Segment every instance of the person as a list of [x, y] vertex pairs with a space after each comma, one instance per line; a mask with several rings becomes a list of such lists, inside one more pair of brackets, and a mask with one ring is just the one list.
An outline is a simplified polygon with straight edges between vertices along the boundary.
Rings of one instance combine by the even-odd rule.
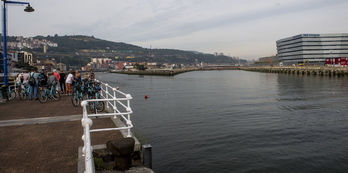
[[65, 84], [66, 74], [65, 75], [64, 70], [60, 70], [60, 74], [59, 72], [60, 78], [59, 83], [62, 95], [63, 94], [67, 93], [66, 92], [66, 88]]
[[17, 91], [15, 92], [20, 93], [21, 91], [21, 86], [22, 80], [21, 80], [23, 73], [19, 73], [21, 74], [17, 74], [15, 81], [15, 85], [17, 89]]
[[54, 85], [56, 88], [56, 86], [58, 82], [57, 83], [58, 80], [54, 74], [54, 72], [51, 72], [49, 73], [48, 82], [47, 81], [48, 85], [51, 85], [49, 86]]
[[32, 73], [31, 71], [30, 76], [33, 76], [35, 80], [35, 85], [29, 85], [29, 99], [31, 100], [36, 99], [34, 100], [38, 100], [38, 89], [39, 83], [38, 79], [40, 74], [37, 70], [32, 70]]
[[39, 87], [43, 87], [47, 85], [47, 74], [46, 74], [44, 69], [42, 69], [40, 74], [39, 77]]
[[74, 82], [81, 84], [82, 82], [81, 73], [80, 75], [79, 71], [76, 71], [75, 75], [75, 79]]
[[81, 76], [80, 72], [77, 70], [75, 72], [75, 76]]
[[[57, 70], [54, 69], [53, 72], [53, 74], [56, 78], [58, 82], [60, 79], [60, 75]], [[56, 87], [57, 92], [58, 90], [58, 83], [57, 81], [55, 88]]]
[[22, 76], [21, 91], [26, 89], [26, 87], [29, 87], [29, 83], [28, 85], [29, 79], [29, 75], [28, 71], [25, 71], [25, 72]]
[[89, 76], [88, 72], [85, 72], [84, 79], [85, 80], [89, 80]]
[[94, 69], [90, 69], [90, 77], [89, 75], [90, 79], [90, 80], [94, 80], [95, 76], [93, 70]]
[[73, 84], [75, 72], [73, 70], [67, 77], [65, 82], [66, 84], [66, 90], [68, 95], [71, 95], [73, 91]]
[[22, 75], [22, 80], [23, 78], [22, 83], [22, 90], [24, 88], [24, 84], [25, 85], [28, 83], [29, 79], [29, 75], [28, 71], [24, 71], [26, 72]]

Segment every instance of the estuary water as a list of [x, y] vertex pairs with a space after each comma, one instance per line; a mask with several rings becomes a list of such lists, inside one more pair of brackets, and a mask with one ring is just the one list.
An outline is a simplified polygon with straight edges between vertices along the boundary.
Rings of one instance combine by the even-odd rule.
[[[348, 98], [348, 77], [327, 77], [286, 74], [263, 73], [234, 70], [225, 71], [199, 71], [189, 72], [170, 77], [164, 76], [151, 76], [127, 75], [111, 73], [96, 73], [97, 78], [115, 87], [120, 87], [121, 91], [132, 95], [131, 105], [133, 112], [131, 119], [135, 127], [132, 131], [142, 142], [152, 145], [153, 163], [153, 170], [157, 173], [192, 173], [251, 172], [348, 172], [348, 166]], [[144, 99], [144, 95], [149, 95], [148, 99]]]

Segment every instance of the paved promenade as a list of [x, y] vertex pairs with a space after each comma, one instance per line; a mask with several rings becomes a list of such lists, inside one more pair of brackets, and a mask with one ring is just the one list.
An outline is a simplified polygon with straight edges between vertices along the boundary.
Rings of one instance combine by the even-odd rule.
[[[45, 103], [41, 103], [37, 100], [26, 100], [22, 101], [18, 97], [6, 103], [0, 104], [0, 173], [47, 173], [51, 172], [68, 173], [72, 173], [77, 172], [78, 166], [78, 147], [83, 147], [83, 142], [81, 138], [83, 133], [83, 129], [81, 124], [82, 112], [82, 106], [74, 107], [70, 100], [70, 96], [63, 95], [59, 101], [50, 99]], [[119, 131], [110, 131], [106, 132], [96, 132], [91, 134], [92, 145], [105, 144], [108, 140], [123, 137]], [[93, 124], [92, 129], [101, 128], [116, 127], [110, 118], [99, 118], [93, 120]]]

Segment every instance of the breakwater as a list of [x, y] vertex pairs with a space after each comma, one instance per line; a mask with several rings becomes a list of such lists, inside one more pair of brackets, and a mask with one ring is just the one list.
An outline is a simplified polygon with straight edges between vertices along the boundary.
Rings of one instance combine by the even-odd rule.
[[194, 71], [194, 69], [153, 69], [155, 70], [149, 69], [151, 70], [141, 70], [131, 71], [133, 70], [125, 71], [126, 70], [118, 71], [110, 71], [110, 73], [116, 73], [132, 75], [154, 75], [167, 76], [171, 76], [182, 73], [190, 71]]
[[194, 71], [213, 70], [235, 70], [240, 68], [236, 66], [224, 66], [218, 67], [220, 66], [216, 66], [214, 67], [200, 67], [190, 68], [172, 69], [155, 69], [137, 70], [120, 70], [122, 71], [111, 70], [110, 73], [116, 73], [132, 75], [151, 75], [170, 76], [174, 76], [174, 75], [186, 72]]
[[348, 68], [342, 67], [322, 67], [310, 66], [302, 67], [294, 66], [296, 67], [291, 66], [288, 66], [284, 67], [242, 67], [239, 69], [247, 71], [253, 71], [271, 73], [283, 73], [290, 74], [307, 75], [311, 75], [330, 76], [347, 76], [348, 74]]

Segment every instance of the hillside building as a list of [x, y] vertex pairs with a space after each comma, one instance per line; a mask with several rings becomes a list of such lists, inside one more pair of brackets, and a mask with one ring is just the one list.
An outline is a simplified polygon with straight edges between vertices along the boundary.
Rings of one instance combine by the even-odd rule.
[[348, 33], [339, 33], [337, 34], [301, 34], [286, 38], [276, 41], [277, 48], [278, 58], [282, 65], [340, 65], [344, 66], [348, 65]]

